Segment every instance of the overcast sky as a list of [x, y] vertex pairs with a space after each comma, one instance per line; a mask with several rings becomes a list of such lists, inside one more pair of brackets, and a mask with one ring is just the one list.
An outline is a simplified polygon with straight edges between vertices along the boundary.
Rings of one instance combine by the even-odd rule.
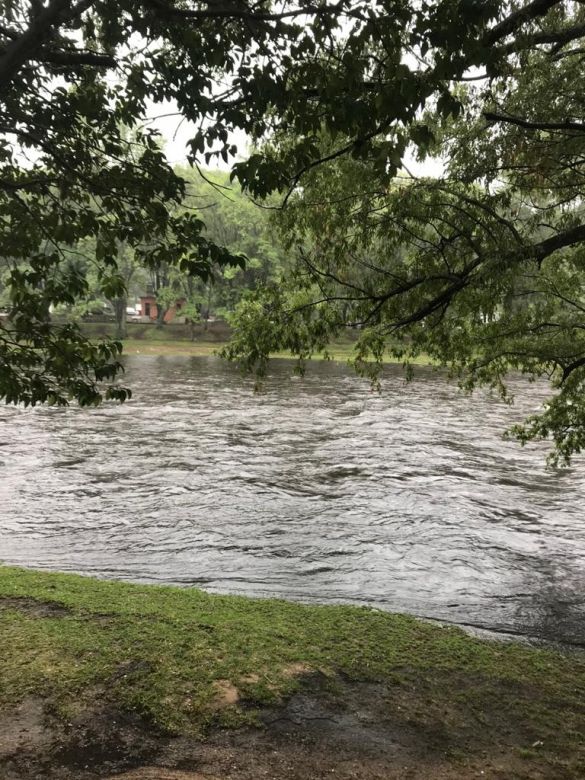
[[[164, 140], [164, 147], [167, 158], [172, 165], [183, 165], [187, 163], [187, 143], [196, 133], [195, 125], [182, 119], [182, 118], [170, 104], [166, 109], [157, 104], [148, 115], [153, 118], [151, 125], [159, 130]], [[437, 176], [441, 174], [444, 167], [440, 160], [428, 160], [423, 163], [417, 161], [407, 153], [405, 163], [410, 173], [416, 176]], [[248, 140], [246, 135], [242, 130], [230, 134], [230, 141], [238, 146], [240, 158], [245, 157], [248, 147]], [[233, 160], [224, 163], [221, 159], [216, 158], [210, 162], [209, 169], [230, 170]]]

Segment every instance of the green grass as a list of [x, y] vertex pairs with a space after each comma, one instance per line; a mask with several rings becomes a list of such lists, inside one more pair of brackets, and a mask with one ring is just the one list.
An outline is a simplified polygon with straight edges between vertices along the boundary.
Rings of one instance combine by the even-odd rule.
[[[336, 674], [351, 680], [374, 680], [386, 683], [393, 699], [388, 703], [411, 721], [454, 731], [470, 727], [484, 729], [488, 740], [521, 728], [523, 736], [517, 755], [541, 740], [548, 755], [567, 766], [580, 764], [585, 716], [585, 654], [566, 654], [514, 644], [502, 644], [474, 639], [455, 628], [444, 628], [405, 616], [349, 606], [309, 606], [281, 601], [212, 595], [193, 589], [146, 586], [0, 567], [0, 707], [9, 708], [30, 695], [41, 696], [53, 712], [65, 717], [96, 700], [138, 712], [175, 733], [198, 734], [212, 724], [237, 725], [254, 719], [254, 708], [277, 702], [297, 687], [299, 670], [318, 670], [335, 684]], [[251, 707], [221, 706], [225, 688], [234, 686]]]
[[[129, 355], [182, 356], [212, 356], [217, 354], [228, 344], [230, 329], [224, 321], [217, 321], [209, 324], [207, 331], [202, 324], [197, 326], [195, 340], [191, 342], [189, 326], [171, 323], [158, 330], [153, 324], [128, 323], [128, 338], [124, 340], [124, 353]], [[329, 346], [328, 353], [335, 362], [346, 362], [355, 357], [355, 348], [357, 336], [354, 332], [354, 337], [340, 338]], [[113, 337], [115, 326], [111, 323], [82, 323], [82, 330], [86, 335], [96, 339], [108, 336]], [[433, 364], [433, 360], [424, 354], [408, 361], [414, 365], [426, 365]], [[276, 359], [289, 359], [293, 357], [290, 352], [278, 352], [270, 356]], [[401, 364], [400, 360], [387, 356], [383, 361], [388, 364]], [[316, 354], [312, 360], [320, 361], [324, 359], [322, 354]]]
[[[184, 340], [157, 338], [152, 337], [147, 339], [125, 339], [124, 344], [124, 354], [131, 355], [139, 354], [143, 355], [174, 356], [188, 356], [199, 357], [216, 355], [227, 345], [227, 341], [210, 341], [198, 340], [194, 342]], [[346, 362], [355, 357], [355, 344], [351, 342], [335, 342], [329, 348], [330, 359], [336, 362]], [[423, 355], [410, 360], [412, 365], [427, 365], [432, 364], [432, 360], [428, 357]], [[277, 352], [270, 356], [274, 359], [290, 359], [294, 357], [290, 352]], [[384, 364], [397, 364], [402, 362], [392, 357], [385, 357]], [[322, 354], [315, 354], [311, 360], [321, 361], [325, 359]]]
[[[124, 354], [168, 355], [210, 356], [218, 354], [227, 344], [227, 340], [199, 340], [195, 341], [163, 338], [164, 333], [158, 338], [151, 336], [144, 339], [126, 339], [124, 343]], [[333, 344], [329, 351], [335, 361], [346, 361], [352, 357], [354, 352], [354, 343], [350, 342]], [[276, 359], [293, 357], [290, 352], [278, 352], [271, 356]], [[315, 355], [314, 360], [323, 360], [323, 355]]]
[[197, 357], [216, 355], [226, 342], [208, 341], [201, 341], [193, 342], [185, 340], [161, 339], [153, 339], [128, 339], [124, 340], [123, 354], [131, 355], [138, 354], [146, 355], [175, 356], [179, 356], [183, 355]]

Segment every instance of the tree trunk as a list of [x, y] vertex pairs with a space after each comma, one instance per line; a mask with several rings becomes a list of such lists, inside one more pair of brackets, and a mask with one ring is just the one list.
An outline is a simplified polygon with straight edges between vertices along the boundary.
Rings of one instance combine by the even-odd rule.
[[164, 319], [166, 314], [168, 310], [168, 307], [162, 307], [157, 301], [157, 308], [156, 329], [162, 329], [165, 323]]
[[208, 322], [210, 315], [211, 299], [212, 293], [211, 284], [208, 283], [207, 288], [207, 305], [205, 315], [204, 329], [207, 333], [208, 329]]
[[116, 321], [116, 325], [115, 338], [119, 339], [123, 339], [127, 338], [127, 327], [126, 316], [127, 300], [126, 296], [121, 298], [118, 298], [112, 301], [112, 304], [114, 309]]

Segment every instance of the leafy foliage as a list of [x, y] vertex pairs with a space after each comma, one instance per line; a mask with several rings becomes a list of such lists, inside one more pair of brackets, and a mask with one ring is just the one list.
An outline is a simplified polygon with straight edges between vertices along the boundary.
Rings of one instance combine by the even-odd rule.
[[[243, 130], [255, 142], [293, 130], [285, 155], [258, 151], [234, 166], [234, 174], [258, 196], [299, 183], [303, 174], [321, 162], [319, 138], [323, 130], [344, 141], [331, 154], [371, 159], [376, 173], [387, 175], [396, 170], [418, 112], [433, 95], [442, 114], [455, 115], [460, 109], [445, 80], [451, 72], [462, 73], [489, 46], [517, 28], [525, 19], [512, 11], [504, 30], [490, 24], [502, 11], [496, 2], [478, 5], [446, 2], [421, 6], [401, 0], [317, 0], [289, 0], [274, 6], [266, 0], [219, 4], [198, 0], [10, 0], [0, 24], [0, 254], [11, 267], [6, 281], [11, 314], [0, 335], [3, 376], [0, 397], [65, 403], [70, 395], [85, 403], [99, 403], [103, 378], [111, 379], [117, 368], [108, 350], [93, 350], [73, 327], [60, 331], [50, 320], [51, 307], [71, 303], [88, 292], [83, 277], [66, 267], [64, 252], [87, 240], [95, 241], [96, 272], [103, 295], [113, 300], [122, 297], [124, 284], [116, 261], [121, 243], [151, 269], [166, 263], [205, 280], [212, 268], [242, 261], [205, 238], [199, 215], [176, 208], [185, 198], [185, 181], [170, 169], [154, 131], [144, 122], [153, 105], [174, 106], [194, 127], [190, 148], [190, 161], [227, 160], [237, 152], [229, 130]], [[53, 374], [57, 342], [85, 355], [86, 370], [72, 360], [70, 373]], [[405, 54], [414, 49], [429, 53], [434, 65], [425, 71], [405, 63]], [[550, 3], [535, 0], [528, 19], [541, 15]]]
[[[262, 370], [271, 348], [292, 348], [303, 360], [348, 324], [361, 326], [357, 366], [371, 374], [385, 349], [406, 358], [424, 351], [458, 371], [468, 386], [487, 382], [505, 391], [504, 374], [511, 368], [550, 377], [559, 392], [544, 414], [516, 432], [522, 439], [551, 434], [563, 458], [585, 445], [585, 350], [582, 321], [582, 190], [585, 126], [579, 89], [585, 22], [583, 6], [560, 0], [521, 2], [446, 0], [423, 4], [401, 0], [298, 0], [213, 3], [202, 0], [10, 0], [0, 26], [0, 256], [8, 269], [5, 280], [10, 316], [0, 324], [0, 396], [10, 401], [98, 403], [105, 394], [123, 397], [116, 384], [118, 344], [89, 344], [74, 326], [51, 322], [51, 308], [88, 297], [88, 277], [71, 258], [81, 245], [90, 245], [99, 294], [116, 301], [125, 295], [120, 247], [152, 272], [206, 281], [217, 276], [229, 307], [240, 297], [227, 295], [244, 262], [230, 235], [187, 201], [189, 176], [171, 169], [146, 119], [153, 106], [174, 107], [193, 128], [188, 161], [194, 165], [235, 159], [234, 129], [246, 133], [255, 147], [247, 158], [233, 163], [232, 174], [256, 199], [283, 192], [281, 230], [295, 262], [283, 284], [277, 262], [252, 255], [247, 271], [258, 298], [244, 300], [231, 356]], [[416, 178], [404, 171], [403, 159], [413, 155], [443, 159], [446, 171], [439, 179]], [[194, 307], [202, 286], [195, 280], [189, 294]], [[243, 220], [237, 243], [250, 231], [250, 220]]]
[[[297, 261], [284, 286], [265, 293], [259, 312], [249, 305], [240, 313], [241, 324], [229, 355], [263, 372], [267, 351], [292, 348], [304, 359], [349, 325], [362, 329], [355, 360], [358, 369], [376, 379], [384, 351], [406, 360], [424, 352], [450, 368], [468, 389], [486, 383], [506, 395], [505, 376], [510, 369], [550, 379], [556, 394], [542, 412], [511, 431], [523, 442], [538, 437], [552, 437], [556, 446], [552, 461], [566, 460], [585, 446], [585, 362], [583, 276], [585, 228], [582, 203], [585, 126], [578, 84], [583, 54], [579, 42], [585, 32], [582, 7], [564, 3], [528, 3], [502, 19], [500, 8], [497, 22], [471, 43], [462, 42], [457, 57], [440, 50], [455, 41], [440, 40], [428, 29], [428, 47], [418, 40], [419, 77], [424, 80], [440, 71], [445, 79], [420, 112], [407, 120], [403, 133], [410, 156], [441, 158], [445, 171], [439, 178], [418, 177], [379, 159], [386, 154], [387, 134], [377, 134], [365, 154], [337, 155], [341, 142], [324, 123], [319, 140], [322, 165], [312, 167], [286, 195], [280, 221], [282, 233]], [[247, 335], [263, 329], [266, 313], [280, 324], [262, 344], [261, 353]], [[286, 132], [272, 143], [267, 153], [285, 159], [293, 141]]]
[[[208, 240], [225, 247], [235, 256], [246, 257], [245, 264], [228, 266], [213, 265], [207, 279], [196, 279], [184, 273], [176, 274], [173, 281], [173, 291], [185, 297], [195, 315], [206, 317], [212, 312], [217, 315], [229, 316], [239, 302], [248, 292], [256, 290], [270, 283], [279, 283], [286, 261], [285, 253], [270, 220], [271, 199], [266, 199], [261, 208], [247, 196], [236, 183], [230, 183], [228, 172], [186, 169], [179, 172], [188, 184], [184, 206], [200, 213], [204, 223], [203, 232]], [[182, 314], [187, 313], [183, 307]]]

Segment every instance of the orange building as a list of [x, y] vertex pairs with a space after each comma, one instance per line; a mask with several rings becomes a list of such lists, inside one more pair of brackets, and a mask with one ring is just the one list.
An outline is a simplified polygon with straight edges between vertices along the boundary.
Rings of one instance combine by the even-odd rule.
[[[158, 307], [155, 295], [149, 294], [140, 297], [140, 316], [147, 317], [151, 320], [156, 321], [158, 316]], [[164, 322], [172, 322], [178, 316], [180, 316], [181, 310], [187, 301], [183, 298], [178, 298], [173, 305], [169, 307], [164, 316]]]

